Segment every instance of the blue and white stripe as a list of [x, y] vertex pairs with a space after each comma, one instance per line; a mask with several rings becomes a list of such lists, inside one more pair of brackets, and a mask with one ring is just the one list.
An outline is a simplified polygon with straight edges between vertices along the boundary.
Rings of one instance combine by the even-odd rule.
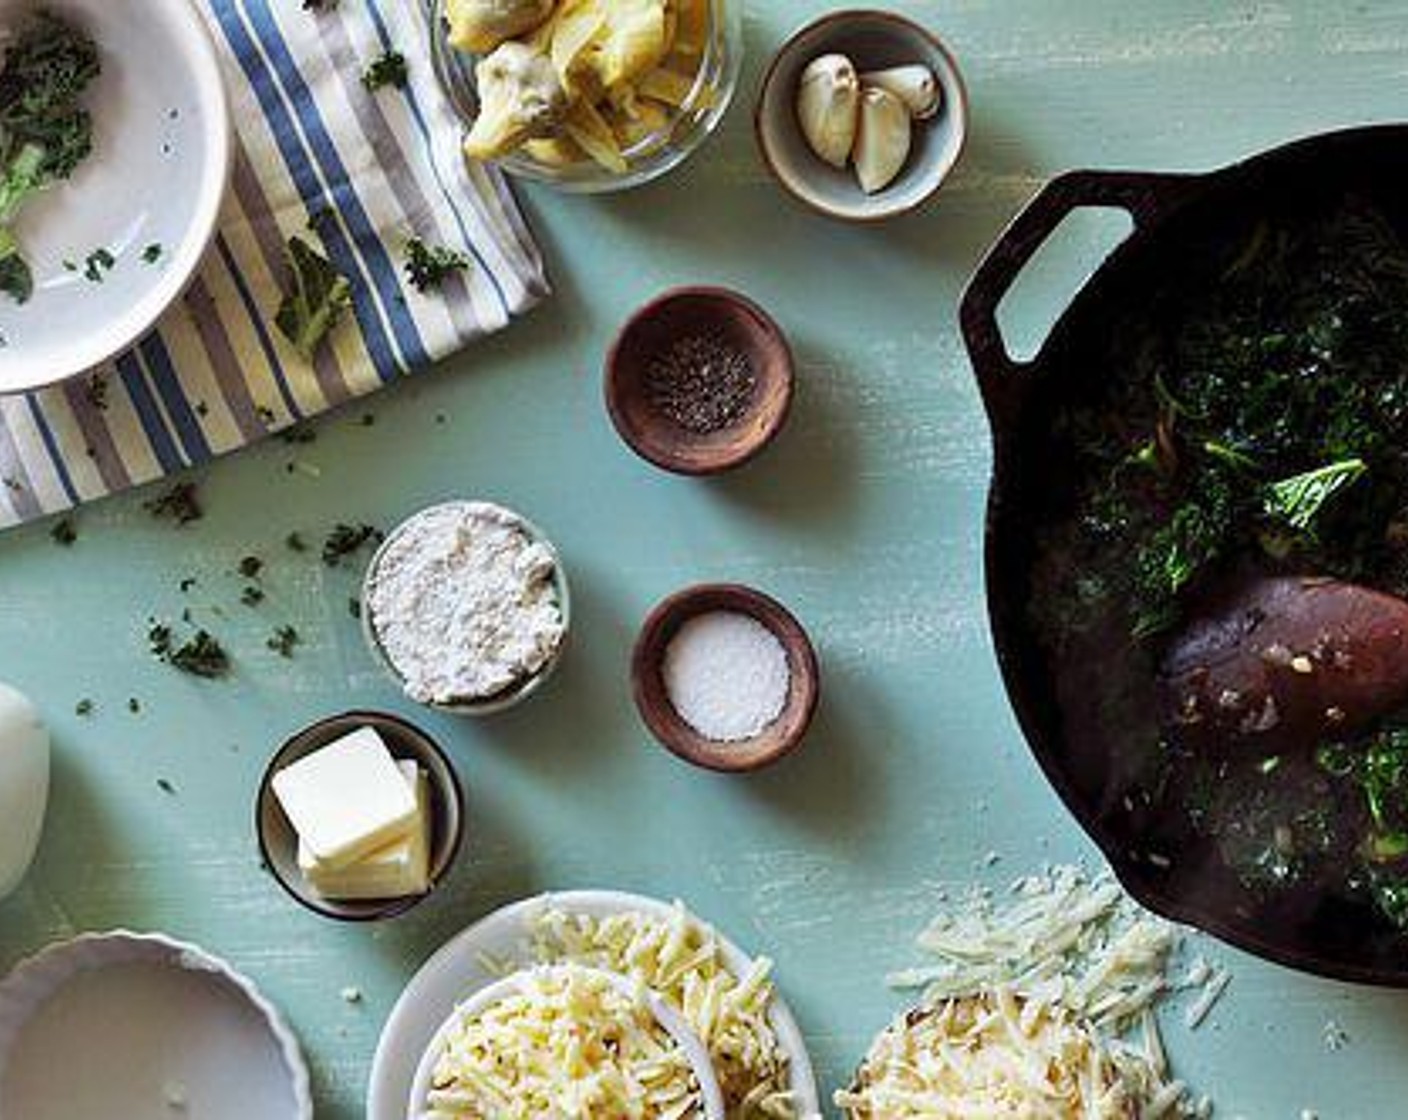
[[[108, 382], [101, 408], [81, 383], [0, 400], [0, 526], [22, 523], [199, 464], [367, 393], [508, 324], [548, 292], [543, 262], [508, 188], [498, 173], [466, 165], [459, 153], [460, 128], [429, 67], [429, 23], [419, 0], [361, 0], [313, 16], [291, 0], [197, 0], [225, 62], [238, 148], [219, 233], [194, 283], [149, 336], [98, 374]], [[317, 213], [323, 248], [352, 283], [355, 329], [338, 330], [311, 365], [296, 355], [271, 324], [282, 278], [281, 247]], [[407, 286], [401, 266], [401, 248], [411, 236], [464, 250], [475, 265], [429, 297]], [[393, 45], [412, 59], [410, 87], [371, 94], [359, 82], [364, 66]]]

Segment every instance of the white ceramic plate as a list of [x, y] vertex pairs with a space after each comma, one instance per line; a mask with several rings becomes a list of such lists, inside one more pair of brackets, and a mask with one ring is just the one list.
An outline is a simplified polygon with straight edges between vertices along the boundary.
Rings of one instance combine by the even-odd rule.
[[170, 1120], [174, 1115], [213, 1120], [313, 1120], [308, 1074], [295, 1039], [279, 1014], [248, 980], [222, 961], [194, 946], [161, 936], [119, 932], [86, 935], [51, 947], [18, 966], [0, 985], [0, 1116], [17, 1120]]
[[[625, 892], [592, 890], [546, 894], [501, 908], [462, 932], [431, 956], [411, 980], [384, 1026], [373, 1063], [368, 1092], [366, 1120], [406, 1120], [412, 1085], [422, 1056], [455, 1006], [501, 978], [486, 966], [486, 960], [522, 965], [531, 964], [527, 934], [537, 915], [552, 908], [599, 918], [632, 911], [668, 917], [672, 908], [658, 900]], [[770, 1018], [779, 1040], [790, 1059], [792, 1086], [802, 1115], [820, 1115], [817, 1089], [810, 1058], [799, 1028], [780, 993], [774, 999]], [[730, 968], [741, 974], [750, 958], [720, 933], [721, 944]]]
[[[76, 376], [122, 351], [145, 334], [191, 279], [213, 235], [228, 175], [231, 139], [227, 108], [215, 49], [192, 0], [47, 0], [51, 8], [85, 27], [100, 46], [103, 68], [85, 98], [95, 120], [94, 151], [72, 177], [26, 204], [16, 228], [35, 277], [35, 295], [23, 306], [0, 294], [0, 394], [26, 391]], [[36, 6], [33, 0], [0, 0], [0, 39], [7, 38], [19, 20]], [[87, 256], [101, 247], [111, 253], [116, 262], [97, 284], [82, 276]], [[153, 264], [141, 259], [145, 247], [159, 243], [162, 252]]]

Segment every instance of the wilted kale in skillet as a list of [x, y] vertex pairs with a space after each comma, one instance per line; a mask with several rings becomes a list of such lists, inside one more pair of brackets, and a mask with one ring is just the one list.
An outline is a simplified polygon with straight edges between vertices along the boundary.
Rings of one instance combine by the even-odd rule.
[[1184, 595], [1211, 574], [1251, 554], [1257, 563], [1356, 579], [1402, 594], [1408, 591], [1408, 282], [1408, 249], [1388, 221], [1367, 203], [1351, 200], [1325, 218], [1300, 225], [1263, 220], [1219, 267], [1216, 282], [1193, 290], [1164, 290], [1153, 299], [1149, 319], [1126, 323], [1115, 333], [1114, 356], [1130, 366], [1104, 408], [1068, 417], [1084, 487], [1076, 502], [1083, 540], [1075, 544], [1115, 577], [1105, 587], [1137, 637], [1161, 634], [1181, 618]]
[[1032, 617], [1061, 676], [1063, 703], [1075, 703], [1123, 750], [1106, 768], [1147, 760], [1106, 785], [1153, 809], [1140, 834], [1189, 859], [1201, 837], [1216, 864], [1253, 899], [1302, 890], [1312, 905], [1321, 892], [1370, 904], [1393, 925], [1408, 931], [1408, 711], [1391, 725], [1342, 743], [1323, 743], [1314, 758], [1265, 758], [1243, 752], [1208, 758], [1169, 741], [1147, 717], [1144, 696], [1168, 636], [1184, 623], [1204, 590], [1233, 575], [1286, 573], [1338, 577], [1408, 598], [1408, 246], [1383, 209], [1351, 195], [1310, 212], [1266, 216], [1239, 236], [1188, 247], [1194, 262], [1137, 305], [1130, 301], [1113, 324], [1099, 365], [1109, 371], [1096, 391], [1055, 418], [1056, 444], [1070, 455], [1074, 469], [1038, 537]]

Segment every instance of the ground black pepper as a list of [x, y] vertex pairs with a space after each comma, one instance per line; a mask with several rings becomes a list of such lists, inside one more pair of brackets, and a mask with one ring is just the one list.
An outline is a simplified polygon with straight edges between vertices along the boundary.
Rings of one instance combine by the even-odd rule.
[[645, 378], [647, 395], [653, 408], [676, 425], [694, 434], [706, 435], [731, 427], [745, 418], [752, 403], [757, 383], [757, 376], [750, 359], [717, 333], [684, 335], [653, 358], [648, 364]]

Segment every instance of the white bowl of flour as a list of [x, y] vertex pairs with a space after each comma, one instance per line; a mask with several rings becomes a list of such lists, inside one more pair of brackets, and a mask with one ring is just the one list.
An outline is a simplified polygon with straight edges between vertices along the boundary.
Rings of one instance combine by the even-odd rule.
[[517, 513], [485, 501], [452, 501], [422, 510], [391, 531], [369, 564], [363, 587], [363, 625], [369, 646], [409, 698], [430, 707], [459, 714], [482, 715], [503, 710], [522, 701], [542, 686], [560, 660], [570, 624], [570, 599], [566, 577], [556, 550], [538, 527]]

